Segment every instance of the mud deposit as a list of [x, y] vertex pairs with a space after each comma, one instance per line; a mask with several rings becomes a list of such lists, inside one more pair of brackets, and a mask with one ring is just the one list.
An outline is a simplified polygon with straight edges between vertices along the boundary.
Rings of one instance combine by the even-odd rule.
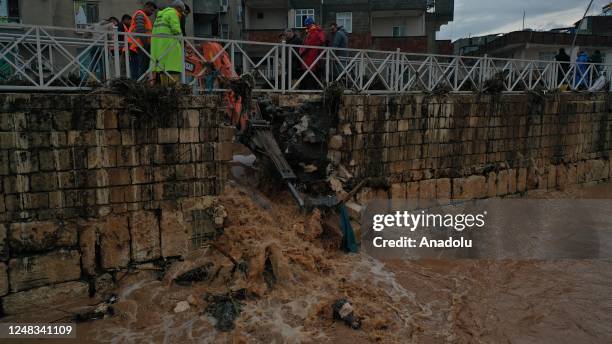
[[[230, 183], [221, 199], [228, 212], [225, 233], [215, 242], [238, 261], [248, 262], [249, 270], [245, 273], [233, 268], [233, 263], [218, 251], [206, 247], [196, 251], [183, 262], [175, 263], [159, 281], [156, 270], [143, 270], [126, 275], [119, 283], [116, 316], [78, 325], [79, 342], [132, 343], [357, 343], [612, 343], [612, 263], [604, 261], [504, 261], [408, 262], [404, 261], [378, 262], [362, 254], [352, 255], [324, 249], [319, 237], [321, 231], [316, 222], [298, 210], [287, 193], [271, 199], [246, 186]], [[209, 302], [205, 295], [230, 293], [246, 289], [247, 294], [232, 331], [222, 333], [215, 328], [216, 320], [205, 312]], [[356, 331], [333, 319], [332, 304], [341, 297], [349, 300], [362, 321], [362, 328]], [[210, 279], [187, 286], [178, 285], [171, 280], [180, 273], [213, 261]], [[610, 184], [575, 193], [535, 195], [533, 197], [603, 197], [612, 194]], [[57, 310], [21, 316], [22, 320], [57, 318]], [[176, 314], [174, 310], [180, 301], [187, 301], [190, 308]]]

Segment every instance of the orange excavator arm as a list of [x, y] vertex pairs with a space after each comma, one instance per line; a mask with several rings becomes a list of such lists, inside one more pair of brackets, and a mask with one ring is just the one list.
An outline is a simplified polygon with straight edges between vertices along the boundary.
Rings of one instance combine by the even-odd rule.
[[[239, 75], [235, 72], [229, 55], [221, 44], [214, 42], [203, 42], [201, 45], [201, 51], [204, 62], [196, 53], [186, 54], [187, 63], [192, 67], [190, 71], [192, 75], [199, 78], [203, 78], [202, 71], [205, 63], [212, 63], [215, 69], [223, 79], [230, 82], [239, 79]], [[243, 111], [243, 98], [232, 90], [228, 90], [224, 96], [227, 107], [227, 114], [232, 124], [242, 131], [247, 126], [248, 118], [248, 111]]]

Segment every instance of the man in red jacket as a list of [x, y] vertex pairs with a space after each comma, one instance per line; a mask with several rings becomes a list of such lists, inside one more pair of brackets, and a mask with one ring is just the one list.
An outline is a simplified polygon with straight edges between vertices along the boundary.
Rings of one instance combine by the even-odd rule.
[[[305, 19], [304, 23], [306, 27], [306, 35], [303, 41], [303, 45], [308, 46], [319, 46], [323, 47], [325, 44], [325, 35], [321, 27], [315, 24], [313, 18], [309, 17]], [[315, 61], [323, 51], [322, 49], [304, 47], [299, 50], [300, 55], [304, 61], [304, 65], [302, 66], [302, 70], [305, 71], [309, 68], [318, 78], [320, 74], [321, 59], [315, 63]], [[304, 80], [303, 88], [312, 88], [317, 86], [319, 84], [311, 77], [313, 76], [308, 73]]]

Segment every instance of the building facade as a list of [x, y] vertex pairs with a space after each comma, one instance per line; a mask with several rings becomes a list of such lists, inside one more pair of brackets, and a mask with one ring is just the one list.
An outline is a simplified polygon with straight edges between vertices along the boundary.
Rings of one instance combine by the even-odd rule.
[[[440, 49], [441, 44], [448, 45], [443, 42], [436, 41], [436, 35], [441, 26], [454, 19], [454, 0], [409, 0], [401, 2], [386, 0], [185, 0], [186, 4], [191, 7], [192, 13], [186, 22], [187, 34], [199, 37], [214, 37], [230, 39], [271, 42], [280, 42], [279, 36], [285, 28], [303, 29], [305, 19], [311, 17], [326, 30], [331, 22], [335, 22], [344, 27], [349, 35], [349, 48], [393, 50], [399, 49], [408, 52], [439, 52], [448, 53], [447, 49]], [[124, 14], [131, 14], [138, 8], [142, 7], [146, 0], [0, 0], [0, 20], [6, 22], [67, 27], [79, 27], [98, 22], [111, 16], [120, 17]], [[171, 0], [156, 0], [157, 5], [167, 5]]]
[[454, 0], [414, 0], [401, 2], [385, 0], [268, 0], [244, 0], [244, 19], [242, 29], [247, 40], [278, 42], [280, 33], [286, 28], [303, 29], [305, 19], [310, 17], [326, 29], [332, 21], [343, 27], [349, 35], [349, 48], [392, 50], [398, 49], [409, 52], [438, 52], [440, 43], [436, 39], [436, 34], [442, 25], [446, 24], [454, 18]]
[[[142, 8], [143, 4], [149, 0], [0, 0], [0, 20], [5, 22], [20, 23], [34, 25], [38, 25], [79, 28], [98, 22], [113, 16], [120, 19], [125, 14], [132, 15], [137, 9]], [[188, 34], [193, 33], [193, 20], [188, 20], [186, 24], [186, 30]], [[170, 0], [159, 0], [155, 2], [159, 5], [169, 4]], [[186, 4], [193, 8], [193, 0], [184, 0]]]

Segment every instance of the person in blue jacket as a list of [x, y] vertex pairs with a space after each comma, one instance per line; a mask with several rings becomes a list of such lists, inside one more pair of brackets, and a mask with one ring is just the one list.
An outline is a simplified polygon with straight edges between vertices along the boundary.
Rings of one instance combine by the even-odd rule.
[[588, 89], [589, 85], [588, 65], [589, 61], [589, 55], [584, 51], [580, 51], [577, 56], [576, 63], [577, 65], [575, 83], [575, 89]]

